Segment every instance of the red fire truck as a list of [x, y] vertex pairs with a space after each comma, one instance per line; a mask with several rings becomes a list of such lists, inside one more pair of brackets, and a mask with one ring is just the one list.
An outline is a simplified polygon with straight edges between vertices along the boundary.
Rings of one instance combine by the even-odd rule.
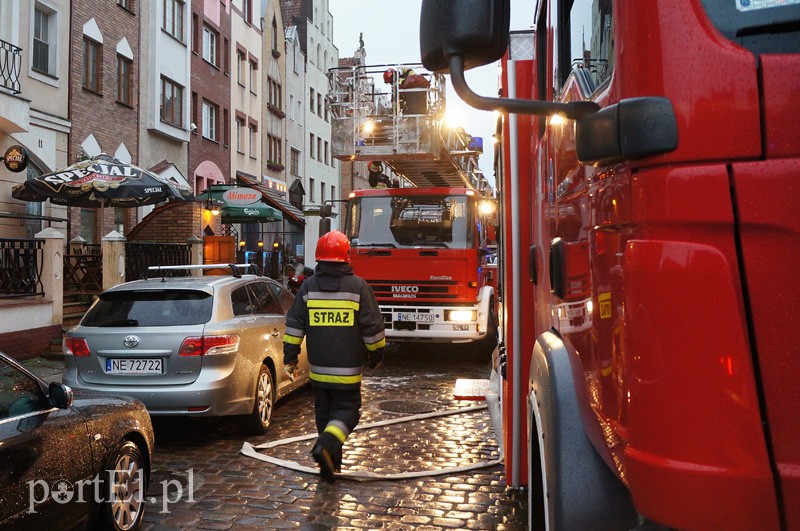
[[[800, 90], [800, 0], [531, 0], [524, 15], [535, 31], [509, 34], [508, 0], [422, 0], [421, 59], [430, 70], [449, 73], [458, 94], [474, 107], [503, 111], [502, 142], [497, 164], [502, 226], [500, 236], [503, 296], [503, 346], [497, 365], [508, 483], [513, 487], [528, 486], [532, 525], [544, 524], [550, 529], [631, 529], [646, 519], [676, 529], [800, 529], [800, 348], [797, 343], [800, 326], [800, 111], [795, 101]], [[478, 96], [464, 82], [464, 69], [502, 59], [501, 99]]]
[[[354, 66], [330, 69], [330, 91], [327, 98], [332, 117], [334, 157], [348, 161], [367, 161], [372, 188], [352, 192], [344, 212], [344, 230], [351, 241], [352, 267], [372, 286], [385, 319], [387, 340], [394, 342], [496, 342], [495, 280], [497, 268], [492, 266], [493, 240], [489, 226], [495, 223], [496, 207], [486, 213], [486, 206], [495, 206], [492, 192], [476, 163], [483, 146], [462, 129], [449, 129], [444, 123], [444, 76], [422, 71], [419, 65]], [[396, 180], [381, 172], [393, 173]]]

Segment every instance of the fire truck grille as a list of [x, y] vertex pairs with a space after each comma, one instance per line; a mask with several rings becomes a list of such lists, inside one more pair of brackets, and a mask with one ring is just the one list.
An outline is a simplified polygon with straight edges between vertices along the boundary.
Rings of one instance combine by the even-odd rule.
[[458, 283], [454, 281], [422, 281], [400, 282], [388, 280], [372, 280], [368, 282], [380, 302], [390, 302], [396, 304], [433, 299], [440, 300], [457, 299]]

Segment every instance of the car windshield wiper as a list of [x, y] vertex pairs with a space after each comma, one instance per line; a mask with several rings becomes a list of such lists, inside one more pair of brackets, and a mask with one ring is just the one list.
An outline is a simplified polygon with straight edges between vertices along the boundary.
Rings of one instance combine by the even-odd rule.
[[134, 319], [119, 319], [115, 320], [109, 321], [96, 325], [99, 327], [115, 327], [130, 326], [134, 327], [139, 326], [139, 321]]

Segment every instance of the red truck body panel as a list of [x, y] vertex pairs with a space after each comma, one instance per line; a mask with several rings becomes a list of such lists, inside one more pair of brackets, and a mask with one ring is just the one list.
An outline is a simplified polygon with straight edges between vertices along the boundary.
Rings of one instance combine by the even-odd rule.
[[[591, 94], [586, 94], [575, 75], [568, 77], [557, 93], [552, 80], [558, 77], [553, 51], [558, 43], [559, 0], [534, 2], [545, 12], [536, 29], [547, 34], [537, 40], [536, 61], [502, 62], [505, 82], [513, 64], [516, 98], [536, 99], [541, 83], [549, 100], [565, 102], [591, 99], [603, 109], [628, 98], [665, 97], [671, 102], [677, 123], [678, 148], [662, 155], [613, 163], [579, 164], [573, 123], [536, 117], [504, 118], [503, 207], [509, 211], [511, 179], [520, 180], [520, 230], [504, 224], [506, 278], [518, 267], [520, 292], [505, 291], [503, 320], [507, 339], [519, 324], [520, 341], [511, 344], [503, 399], [525, 404], [527, 388], [517, 397], [509, 385], [516, 370], [528, 375], [532, 345], [538, 336], [554, 328], [576, 354], [583, 373], [584, 418], [598, 423], [600, 430], [586, 429], [597, 451], [628, 487], [638, 512], [676, 529], [800, 528], [800, 357], [798, 353], [800, 274], [800, 115], [800, 60], [796, 54], [757, 54], [725, 37], [711, 22], [700, 0], [613, 1], [614, 51], [613, 77]], [[567, 290], [562, 298], [551, 292], [548, 254], [555, 238], [565, 245]], [[526, 452], [515, 463], [510, 443], [511, 409], [504, 411], [506, 471], [527, 469]], [[559, 317], [559, 312], [578, 311], [567, 303], [584, 304], [585, 323]], [[529, 277], [532, 246], [538, 273], [535, 286]], [[520, 433], [518, 443], [527, 447], [527, 434]]]

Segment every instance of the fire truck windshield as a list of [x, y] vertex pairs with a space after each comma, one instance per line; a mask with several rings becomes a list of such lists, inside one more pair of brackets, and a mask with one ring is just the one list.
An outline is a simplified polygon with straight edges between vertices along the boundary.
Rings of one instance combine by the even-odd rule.
[[404, 196], [364, 197], [355, 200], [351, 203], [347, 221], [347, 234], [353, 246], [391, 247], [396, 248], [425, 246], [464, 249], [472, 247], [474, 239], [474, 223], [468, 220], [475, 220], [474, 203], [468, 201], [466, 196], [424, 195], [409, 195]]

